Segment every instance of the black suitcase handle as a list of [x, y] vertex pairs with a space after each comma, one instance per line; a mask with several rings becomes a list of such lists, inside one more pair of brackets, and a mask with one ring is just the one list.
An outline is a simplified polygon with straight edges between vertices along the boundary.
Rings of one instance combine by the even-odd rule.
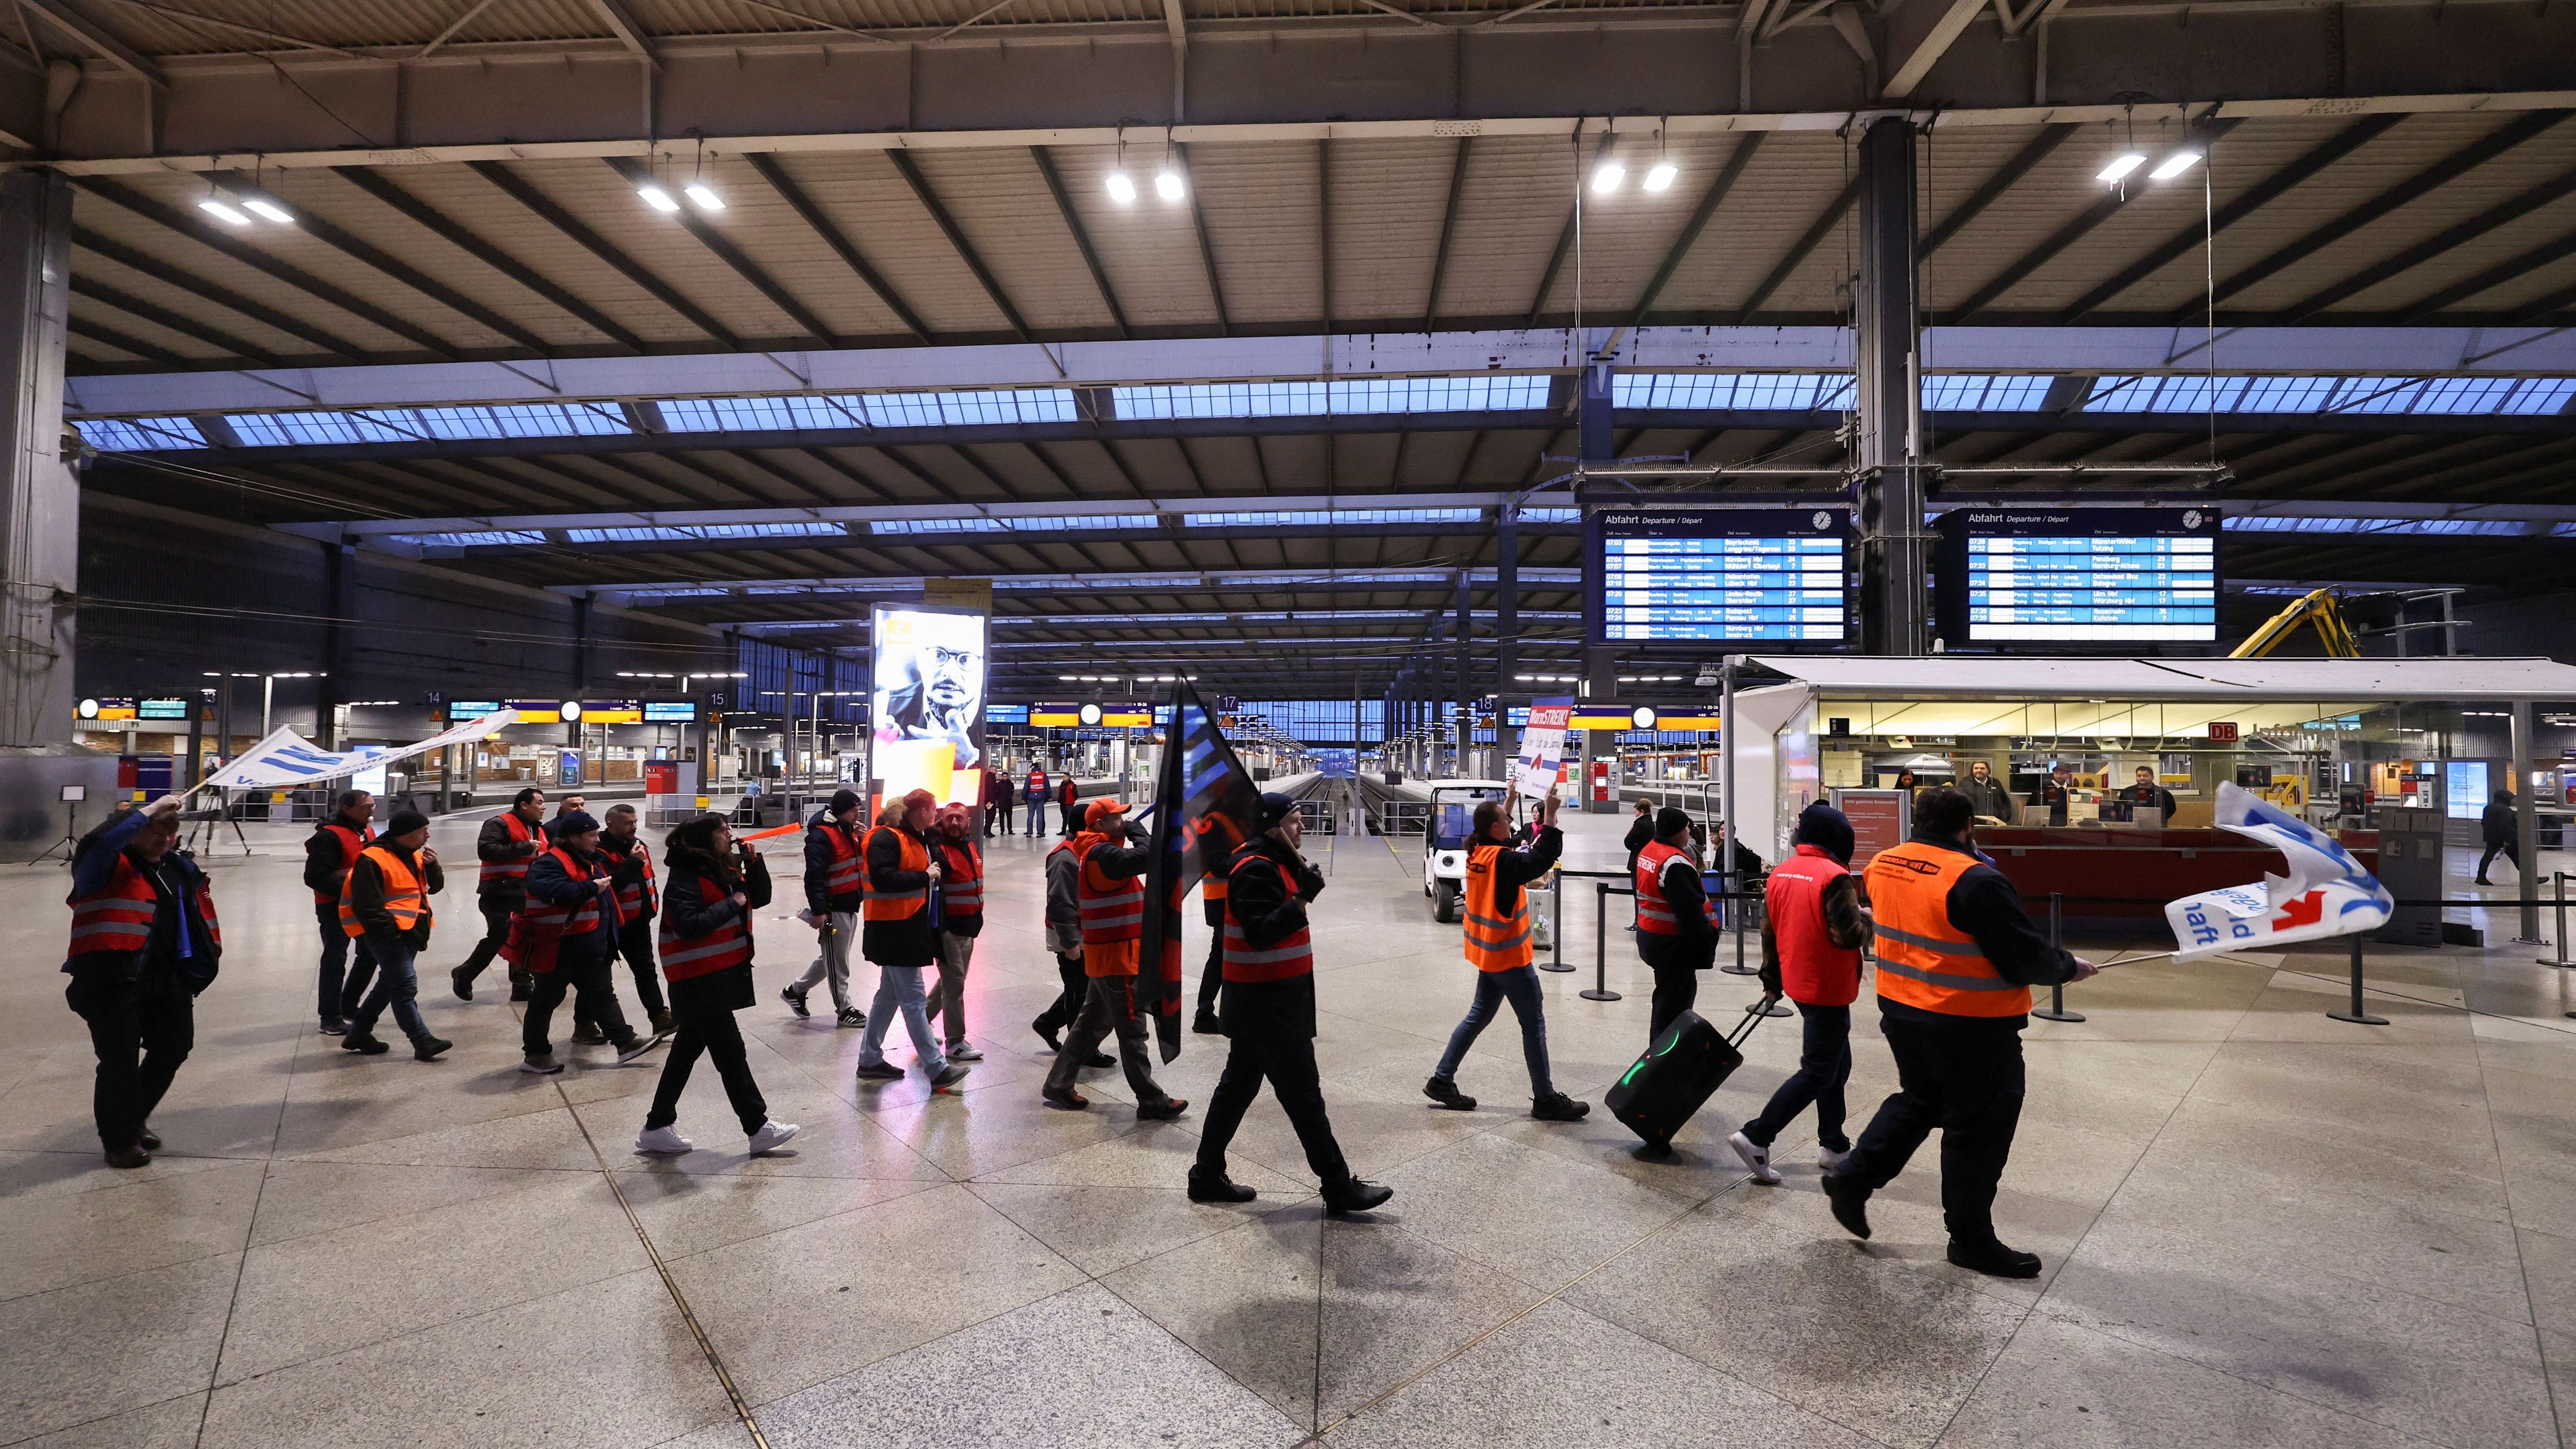
[[1746, 1009], [1746, 1021], [1725, 1039], [1730, 1047], [1739, 1047], [1748, 1040], [1753, 1031], [1765, 1018], [1758, 1005]]

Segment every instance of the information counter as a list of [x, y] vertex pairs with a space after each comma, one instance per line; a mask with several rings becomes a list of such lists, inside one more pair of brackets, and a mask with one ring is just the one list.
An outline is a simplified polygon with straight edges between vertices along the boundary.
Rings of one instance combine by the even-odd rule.
[[[2151, 829], [2112, 827], [1980, 827], [1974, 840], [2014, 885], [2034, 919], [2044, 920], [2050, 894], [2064, 896], [2062, 919], [2068, 928], [2164, 928], [2164, 903], [2215, 888], [2250, 884], [2287, 870], [2281, 852], [2230, 832], [2214, 829]], [[2337, 837], [2365, 868], [2376, 871], [2379, 840], [2377, 831], [2346, 830]]]

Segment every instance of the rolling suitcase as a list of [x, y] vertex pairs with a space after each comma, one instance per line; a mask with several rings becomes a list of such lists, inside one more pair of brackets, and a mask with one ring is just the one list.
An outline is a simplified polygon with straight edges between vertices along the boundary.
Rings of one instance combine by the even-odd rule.
[[1653, 1148], [1667, 1148], [1673, 1136], [1743, 1062], [1738, 1046], [1764, 1018], [1749, 1009], [1742, 1026], [1730, 1037], [1694, 1012], [1683, 1012], [1606, 1094], [1605, 1103], [1611, 1114]]

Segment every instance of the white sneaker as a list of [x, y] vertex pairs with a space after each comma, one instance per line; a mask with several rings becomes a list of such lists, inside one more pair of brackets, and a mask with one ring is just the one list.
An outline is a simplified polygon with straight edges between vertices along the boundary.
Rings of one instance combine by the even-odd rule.
[[670, 1125], [644, 1129], [636, 1141], [637, 1150], [646, 1153], [677, 1155], [693, 1151], [694, 1143]]
[[755, 1156], [766, 1154], [784, 1145], [800, 1132], [800, 1126], [769, 1120], [750, 1139], [749, 1154]]
[[946, 1052], [947, 1058], [952, 1061], [975, 1062], [984, 1060], [984, 1054], [967, 1044], [959, 1043], [949, 1047]]
[[1828, 1173], [1839, 1172], [1851, 1156], [1854, 1149], [1837, 1150], [1820, 1147], [1818, 1157], [1821, 1170]]
[[1739, 1130], [1728, 1137], [1728, 1143], [1751, 1173], [1754, 1181], [1768, 1185], [1776, 1185], [1782, 1180], [1779, 1174], [1770, 1167], [1768, 1148], [1756, 1145]]

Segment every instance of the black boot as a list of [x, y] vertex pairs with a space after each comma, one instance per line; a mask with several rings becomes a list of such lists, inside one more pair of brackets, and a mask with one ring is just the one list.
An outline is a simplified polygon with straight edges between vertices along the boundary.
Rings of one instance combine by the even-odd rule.
[[1435, 1074], [1429, 1078], [1423, 1090], [1425, 1095], [1444, 1109], [1465, 1112], [1474, 1112], [1478, 1100], [1459, 1091], [1453, 1078]]
[[1867, 1239], [1872, 1235], [1864, 1207], [1872, 1191], [1848, 1176], [1828, 1173], [1821, 1178], [1821, 1185], [1835, 1220], [1858, 1238]]
[[1223, 1173], [1205, 1177], [1193, 1169], [1188, 1178], [1187, 1194], [1190, 1201], [1217, 1203], [1240, 1203], [1254, 1200], [1258, 1195], [1256, 1189], [1236, 1183]]
[[1365, 1212], [1385, 1204], [1393, 1195], [1392, 1188], [1353, 1177], [1344, 1183], [1326, 1189], [1322, 1195], [1326, 1212], [1336, 1215]]
[[2011, 1279], [2030, 1279], [2038, 1276], [2043, 1265], [2037, 1255], [2013, 1249], [1990, 1237], [1979, 1243], [1972, 1243], [1953, 1238], [1948, 1245], [1947, 1258], [1950, 1263], [1986, 1275]]

